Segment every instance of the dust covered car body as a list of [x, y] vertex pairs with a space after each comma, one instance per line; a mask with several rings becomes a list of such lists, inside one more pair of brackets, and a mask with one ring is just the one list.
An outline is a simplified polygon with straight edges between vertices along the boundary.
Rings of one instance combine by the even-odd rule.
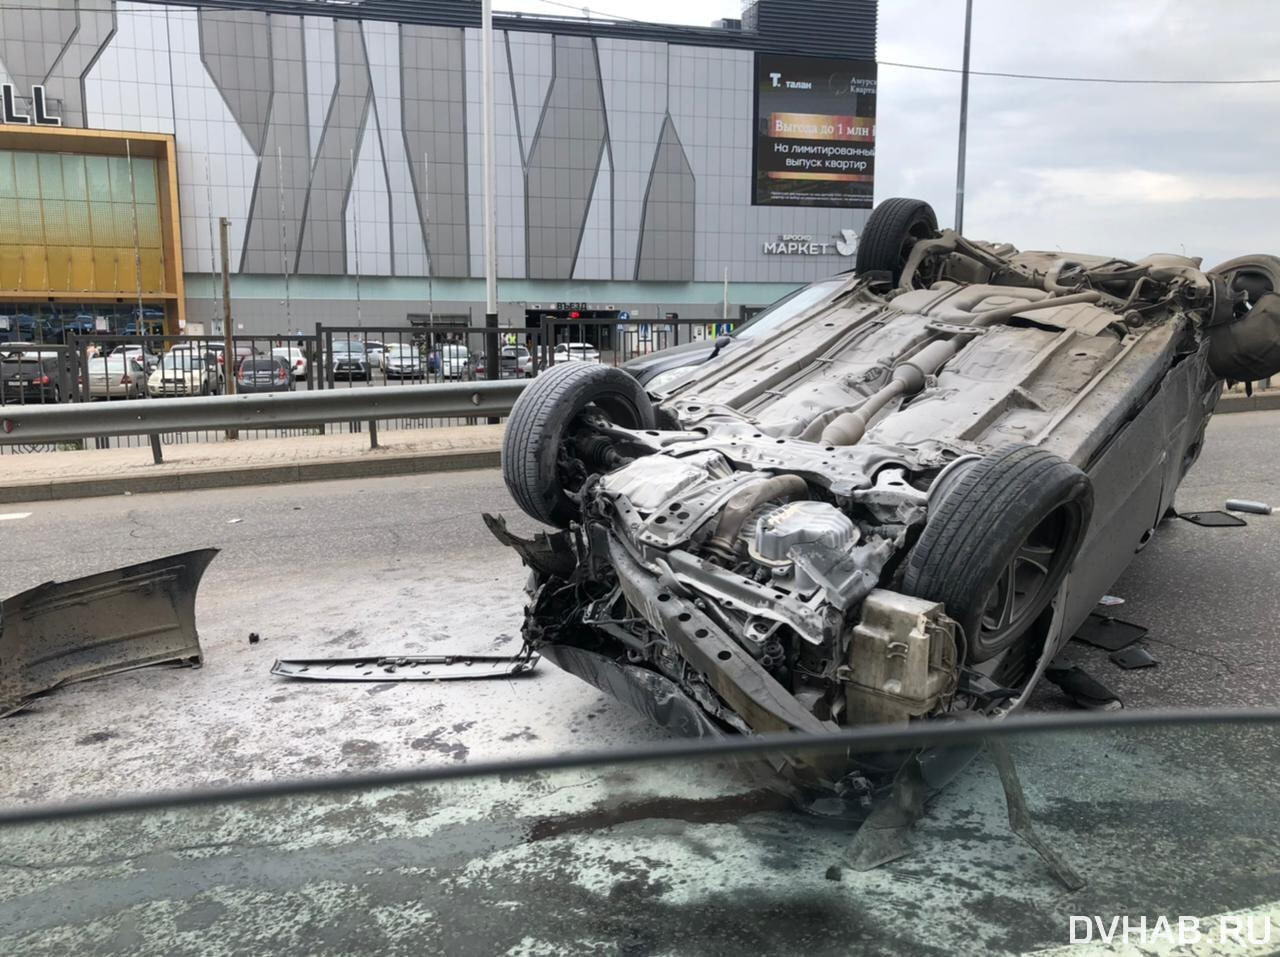
[[512, 412], [502, 453], [505, 482], [525, 513], [560, 530], [522, 542], [492, 518], [489, 525], [532, 566], [524, 634], [529, 644], [556, 663], [684, 733], [803, 731], [973, 713], [999, 716], [1020, 704], [1054, 655], [1155, 530], [1197, 454], [1224, 379], [1252, 379], [1280, 370], [1280, 260], [1252, 256], [1206, 272], [1197, 260], [1161, 254], [1134, 263], [1106, 256], [1025, 252], [939, 230], [927, 204], [900, 198], [877, 206], [862, 236], [855, 272], [820, 284], [736, 332], [732, 341], [627, 371], [580, 363], [557, 365], [530, 384]]

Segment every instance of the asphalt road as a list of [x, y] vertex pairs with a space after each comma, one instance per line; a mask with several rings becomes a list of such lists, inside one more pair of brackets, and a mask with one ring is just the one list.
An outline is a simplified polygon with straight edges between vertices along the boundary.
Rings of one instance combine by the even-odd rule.
[[[268, 675], [273, 658], [398, 653], [513, 652], [519, 647], [523, 573], [515, 555], [492, 540], [480, 520], [481, 511], [505, 511], [516, 530], [532, 527], [512, 506], [496, 471], [79, 500], [8, 507], [29, 517], [0, 521], [0, 593], [8, 595], [47, 580], [71, 577], [146, 558], [211, 545], [222, 549], [202, 584], [197, 613], [206, 662], [202, 669], [149, 669], [65, 687], [0, 725], [0, 805], [24, 804], [134, 792], [616, 746], [660, 738], [662, 733], [578, 680], [545, 665], [524, 679], [446, 684], [328, 684], [291, 682]], [[1280, 560], [1280, 517], [1248, 517], [1248, 527], [1211, 529], [1171, 520], [1111, 591], [1126, 600], [1115, 613], [1152, 629], [1146, 644], [1161, 663], [1153, 669], [1124, 673], [1095, 650], [1073, 644], [1066, 655], [1119, 692], [1130, 707], [1273, 706], [1280, 655], [1274, 639], [1280, 608], [1275, 571]], [[1279, 501], [1280, 445], [1272, 440], [1280, 417], [1263, 411], [1214, 418], [1202, 458], [1185, 483], [1177, 501], [1182, 509], [1219, 508], [1228, 496]], [[1034, 701], [1041, 710], [1068, 707], [1053, 689], [1045, 688]]]

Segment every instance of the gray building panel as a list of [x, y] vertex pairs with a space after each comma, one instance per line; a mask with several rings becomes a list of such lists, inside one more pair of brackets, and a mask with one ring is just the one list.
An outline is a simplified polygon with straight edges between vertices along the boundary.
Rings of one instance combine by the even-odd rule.
[[263, 148], [259, 158], [257, 188], [254, 193], [241, 268], [243, 272], [277, 274], [294, 269], [310, 170], [310, 154], [303, 61], [304, 42], [302, 20], [295, 17], [272, 16], [269, 21], [273, 94]]
[[370, 114], [371, 92], [368, 66], [358, 23], [338, 20], [336, 27], [338, 66], [338, 83], [319, 151], [311, 173], [296, 269], [301, 274], [344, 274], [347, 270], [345, 215], [353, 173], [354, 157]]
[[201, 9], [198, 14], [200, 29], [201, 55], [207, 69], [252, 147], [258, 152], [262, 152], [271, 105], [273, 82], [271, 66], [271, 34], [266, 13], [236, 12]]
[[570, 279], [605, 143], [606, 121], [595, 52], [590, 38], [556, 36], [553, 79], [547, 105], [530, 152], [527, 176], [527, 197], [528, 278]]
[[306, 88], [309, 148], [312, 160], [317, 155], [337, 83], [337, 59], [334, 20], [307, 16], [304, 20], [304, 69]]
[[[430, 216], [429, 241], [434, 275], [461, 276], [469, 275], [469, 253], [465, 108], [467, 91], [464, 84], [463, 32], [459, 29], [405, 25], [401, 29], [401, 52], [402, 125], [407, 155], [416, 159], [410, 166], [420, 219], [427, 210]], [[426, 156], [430, 174], [425, 178], [419, 158]], [[424, 179], [430, 191], [429, 201], [424, 188]]]
[[78, 18], [74, 0], [46, 0], [38, 10], [28, 5], [5, 12], [3, 33], [0, 37], [0, 60], [15, 84], [19, 87], [18, 95], [25, 98], [31, 86], [43, 83], [61, 57], [77, 30]]
[[641, 229], [640, 248], [635, 273], [636, 280], [688, 281], [693, 279], [694, 239], [696, 220], [696, 180], [674, 125], [669, 116], [664, 123], [654, 159], [651, 178], [644, 205]]

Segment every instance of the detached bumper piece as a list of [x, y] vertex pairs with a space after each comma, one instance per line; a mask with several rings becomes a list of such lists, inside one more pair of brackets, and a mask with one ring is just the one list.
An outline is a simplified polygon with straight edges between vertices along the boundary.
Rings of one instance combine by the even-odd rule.
[[541, 658], [535, 654], [525, 653], [514, 656], [457, 655], [365, 657], [349, 658], [276, 660], [269, 673], [282, 677], [326, 681], [364, 681], [368, 682], [471, 680], [507, 677], [532, 672]]
[[205, 548], [64, 582], [49, 582], [0, 602], [0, 718], [22, 710], [32, 698], [66, 684], [156, 664], [200, 665], [202, 656], [195, 624], [195, 596], [201, 577], [218, 550]]

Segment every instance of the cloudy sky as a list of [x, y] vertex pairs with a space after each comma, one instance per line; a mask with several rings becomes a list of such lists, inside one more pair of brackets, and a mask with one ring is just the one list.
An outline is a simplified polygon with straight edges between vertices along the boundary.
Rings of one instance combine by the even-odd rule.
[[[1244, 86], [1121, 85], [975, 77], [971, 79], [965, 232], [976, 237], [1009, 241], [1023, 248], [1051, 248], [1137, 257], [1158, 250], [1203, 256], [1208, 265], [1245, 252], [1280, 252], [1280, 84]], [[1106, 0], [975, 0], [971, 67], [975, 70], [1098, 77], [1181, 79], [1280, 79], [1280, 2], [1270, 0], [1163, 0], [1123, 3]], [[931, 200], [945, 226], [953, 224], [959, 77], [883, 65], [880, 69], [876, 196], [910, 195]], [[881, 0], [878, 51], [880, 60], [951, 67], [960, 66], [964, 0]], [[740, 0], [603, 0], [593, 14], [704, 25], [719, 17], [739, 16]], [[581, 15], [582, 4], [565, 0], [574, 10], [542, 0], [493, 0], [497, 9]]]

